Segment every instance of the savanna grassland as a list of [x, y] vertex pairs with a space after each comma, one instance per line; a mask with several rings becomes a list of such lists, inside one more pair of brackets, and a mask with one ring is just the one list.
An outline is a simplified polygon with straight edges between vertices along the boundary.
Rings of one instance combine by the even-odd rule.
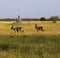
[[[11, 30], [11, 26], [13, 22], [14, 21], [7, 21], [5, 22], [1, 21], [0, 24], [0, 58], [60, 58], [60, 22], [58, 21], [55, 23], [54, 23], [51, 21], [23, 21], [23, 25], [20, 25], [24, 28], [24, 32], [18, 32], [20, 33], [14, 32], [15, 31]], [[43, 26], [44, 31], [39, 31], [37, 32], [35, 28], [35, 25], [33, 24], [37, 24], [39, 26]], [[15, 25], [14, 27], [16, 27]]]

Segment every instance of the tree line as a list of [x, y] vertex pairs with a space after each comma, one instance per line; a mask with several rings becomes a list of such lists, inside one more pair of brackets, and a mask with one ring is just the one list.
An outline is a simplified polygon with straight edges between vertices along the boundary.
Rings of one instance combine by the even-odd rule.
[[[40, 18], [23, 18], [22, 21], [55, 21], [53, 22], [57, 21], [60, 21], [60, 20], [59, 16], [52, 16], [49, 18], [42, 17]], [[0, 21], [16, 21], [18, 19], [16, 18], [4, 18], [0, 19]]]

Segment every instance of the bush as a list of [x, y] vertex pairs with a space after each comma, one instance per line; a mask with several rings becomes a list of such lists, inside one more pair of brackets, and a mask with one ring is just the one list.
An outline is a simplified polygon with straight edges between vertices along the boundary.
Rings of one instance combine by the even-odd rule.
[[40, 20], [42, 21], [46, 21], [46, 18], [45, 17], [41, 17]]

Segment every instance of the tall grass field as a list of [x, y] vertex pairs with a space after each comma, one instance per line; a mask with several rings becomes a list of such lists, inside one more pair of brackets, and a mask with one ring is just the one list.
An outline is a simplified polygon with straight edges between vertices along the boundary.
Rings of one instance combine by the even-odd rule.
[[[24, 32], [18, 32], [18, 33], [12, 30], [11, 29], [12, 23], [14, 23], [14, 21], [5, 21], [7, 22], [3, 21], [0, 21], [0, 58], [60, 58], [60, 21], [58, 21], [55, 23], [54, 23], [51, 21], [24, 21], [22, 22], [23, 24], [19, 26], [22, 26], [24, 30]], [[44, 31], [37, 31], [35, 28], [35, 24], [37, 24], [39, 26], [43, 26]], [[13, 26], [16, 27], [16, 26], [17, 25]]]

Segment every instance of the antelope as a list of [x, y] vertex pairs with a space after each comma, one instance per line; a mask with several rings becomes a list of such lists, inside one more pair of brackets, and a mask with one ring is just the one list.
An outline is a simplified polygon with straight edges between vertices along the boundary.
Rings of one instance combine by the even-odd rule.
[[19, 27], [13, 28], [13, 24], [11, 27], [11, 29], [17, 32], [22, 31], [20, 32], [24, 32], [23, 28], [21, 27]]
[[42, 30], [40, 31], [44, 31], [42, 26], [39, 26], [38, 28], [37, 24], [35, 24], [35, 28], [37, 31]]

